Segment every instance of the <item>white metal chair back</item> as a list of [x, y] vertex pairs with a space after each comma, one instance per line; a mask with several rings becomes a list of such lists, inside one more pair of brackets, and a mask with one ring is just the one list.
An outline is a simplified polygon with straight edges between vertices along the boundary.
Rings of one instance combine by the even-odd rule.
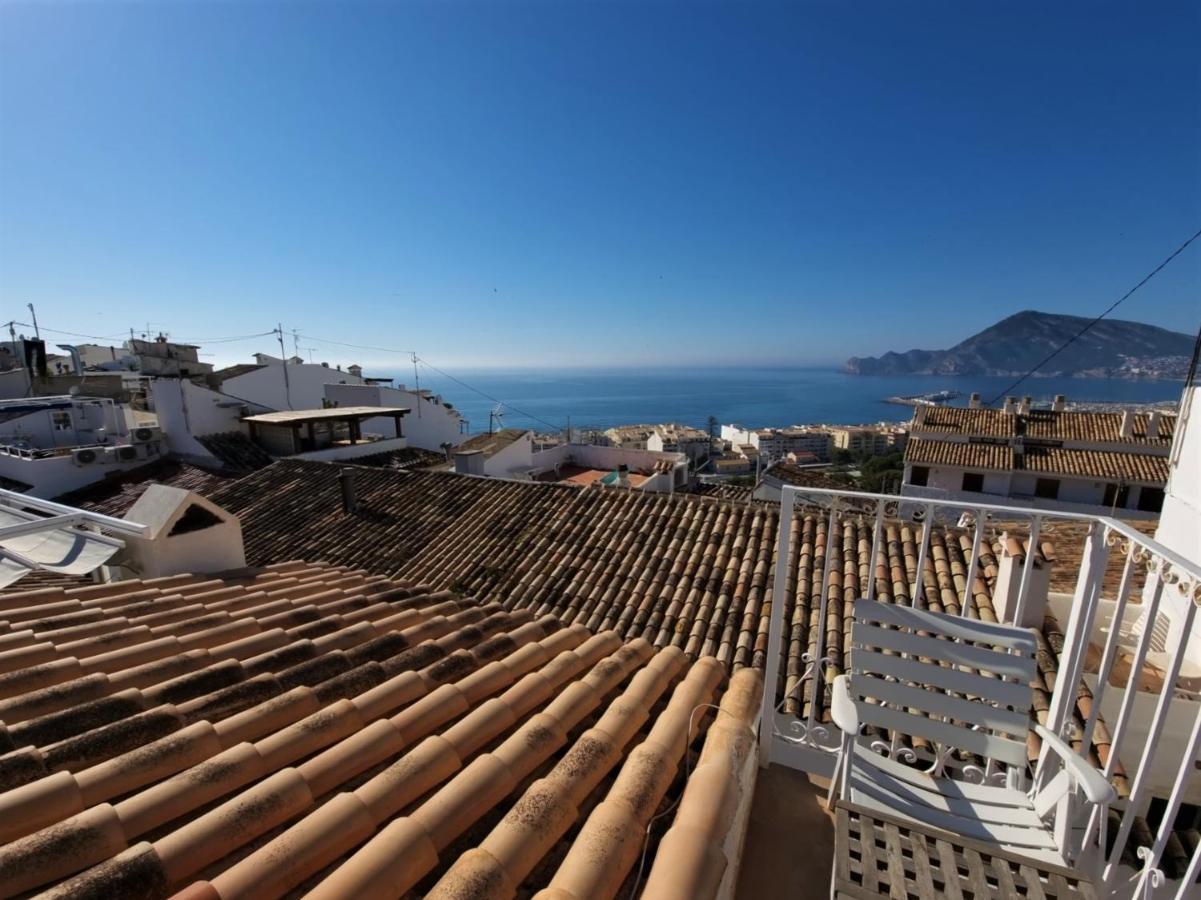
[[[1031, 682], [1036, 672], [1036, 640], [1033, 631], [862, 599], [855, 601], [849, 685], [862, 725], [882, 729], [891, 736], [889, 755], [915, 763], [925, 750], [932, 758], [931, 774], [937, 777], [957, 768], [979, 780], [999, 781], [1005, 777], [1004, 766], [1023, 779], [1028, 765], [1027, 736], [1030, 730]], [[985, 761], [980, 772], [972, 757]], [[916, 746], [902, 746], [906, 737]]]

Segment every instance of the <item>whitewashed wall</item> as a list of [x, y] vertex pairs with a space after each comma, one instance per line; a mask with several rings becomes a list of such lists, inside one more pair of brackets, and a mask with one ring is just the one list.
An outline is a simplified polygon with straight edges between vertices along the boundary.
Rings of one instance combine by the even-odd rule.
[[[433, 399], [405, 390], [380, 385], [362, 384], [325, 384], [324, 391], [325, 398], [340, 406], [376, 406], [410, 408], [411, 412], [402, 419], [402, 428], [408, 446], [441, 452], [443, 442], [456, 446], [467, 437], [460, 433], [461, 415]], [[394, 424], [392, 418], [383, 417], [364, 421], [363, 428], [364, 433], [378, 433], [389, 439], [394, 436]]]
[[262, 368], [225, 380], [221, 388], [224, 393], [256, 403], [274, 410], [290, 410], [317, 409], [322, 407], [322, 400], [326, 397], [325, 388], [327, 384], [365, 384], [364, 379], [346, 372], [314, 364], [287, 364], [287, 386], [284, 377], [284, 363], [275, 360]]

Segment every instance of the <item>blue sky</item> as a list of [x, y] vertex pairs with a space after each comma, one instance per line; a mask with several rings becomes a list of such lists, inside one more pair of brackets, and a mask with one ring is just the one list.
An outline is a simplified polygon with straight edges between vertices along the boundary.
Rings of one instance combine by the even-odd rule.
[[[816, 363], [893, 349], [944, 347], [1020, 308], [1092, 315], [1107, 306], [1201, 225], [1201, 6], [1195, 3], [795, 3], [790, 4], [452, 3], [432, 4], [0, 4], [0, 319], [24, 319], [32, 301], [44, 326], [98, 335], [160, 327], [185, 340], [258, 333], [281, 323], [316, 338], [417, 350], [439, 365]], [[1192, 333], [1201, 317], [1201, 241], [1123, 307], [1120, 315]], [[307, 341], [321, 359], [386, 363], [391, 357]], [[211, 345], [217, 363], [246, 356], [265, 341]]]

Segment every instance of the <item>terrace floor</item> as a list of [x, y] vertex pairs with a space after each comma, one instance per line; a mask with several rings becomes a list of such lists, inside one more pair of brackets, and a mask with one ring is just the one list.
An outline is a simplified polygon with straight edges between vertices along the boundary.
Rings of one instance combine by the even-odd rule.
[[824, 807], [828, 781], [777, 765], [759, 770], [740, 866], [736, 895], [739, 900], [755, 900], [766, 897], [786, 897], [798, 900], [825, 900], [829, 897], [834, 848], [834, 822]]

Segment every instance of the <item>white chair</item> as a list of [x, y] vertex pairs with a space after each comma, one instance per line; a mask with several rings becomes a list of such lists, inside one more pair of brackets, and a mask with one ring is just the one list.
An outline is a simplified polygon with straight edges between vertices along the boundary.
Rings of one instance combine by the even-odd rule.
[[[855, 601], [848, 674], [837, 677], [832, 684], [832, 718], [844, 735], [830, 795], [838, 804], [906, 823], [924, 831], [959, 837], [1053, 866], [1074, 867], [1105, 841], [1105, 813], [1098, 835], [1085, 834], [1090, 809], [1111, 803], [1116, 793], [1104, 777], [1062, 739], [1031, 720], [1032, 679], [1037, 675], [1033, 631], [866, 600]], [[1030, 779], [1026, 737], [1032, 728], [1044, 746], [1039, 771]], [[860, 737], [864, 727], [876, 729], [875, 736]]]

